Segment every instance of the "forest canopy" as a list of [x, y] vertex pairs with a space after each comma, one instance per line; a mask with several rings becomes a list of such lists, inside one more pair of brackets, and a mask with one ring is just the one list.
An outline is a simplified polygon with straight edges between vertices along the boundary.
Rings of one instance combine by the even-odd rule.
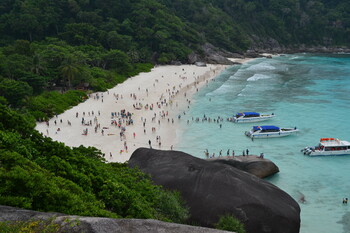
[[136, 61], [150, 61], [154, 52], [164, 56], [172, 54], [172, 59], [183, 60], [188, 49], [195, 49], [205, 42], [210, 42], [216, 46], [232, 51], [244, 51], [249, 45], [249, 39], [252, 35], [274, 38], [282, 44], [337, 45], [349, 45], [350, 5], [349, 1], [311, 0], [252, 0], [248, 1], [238, 0], [176, 0], [172, 1], [166, 0], [55, 0], [18, 0], [14, 1], [0, 1], [0, 27], [1, 43], [5, 46], [8, 42], [18, 39], [22, 39], [30, 41], [42, 40], [46, 37], [55, 37], [63, 40], [72, 45], [86, 45], [101, 46], [107, 49], [117, 49], [127, 53], [134, 52]]
[[201, 55], [204, 43], [210, 43], [216, 47], [231, 52], [241, 53], [261, 40], [272, 39], [276, 41], [282, 46], [350, 46], [350, 1], [311, 0], [237, 0], [233, 1], [229, 0], [111, 0], [6, 0], [0, 2], [0, 95], [5, 96], [11, 106], [20, 107], [28, 104], [32, 101], [30, 97], [39, 95], [48, 90], [89, 89], [95, 91], [104, 91], [138, 72], [151, 70], [153, 63], [166, 64], [176, 61], [187, 63], [189, 54], [193, 52]]

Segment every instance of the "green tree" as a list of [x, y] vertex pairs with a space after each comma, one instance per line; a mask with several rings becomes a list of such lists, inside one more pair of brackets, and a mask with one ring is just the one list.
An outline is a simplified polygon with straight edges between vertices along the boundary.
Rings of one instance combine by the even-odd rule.
[[80, 78], [83, 74], [83, 70], [81, 65], [72, 57], [67, 57], [61, 64], [61, 65], [59, 68], [60, 71], [62, 76], [67, 79], [68, 83], [68, 87], [71, 88], [72, 86], [72, 81], [75, 79]]
[[4, 96], [8, 101], [11, 104], [16, 107], [17, 107], [23, 104], [23, 100], [27, 97], [31, 96], [32, 94], [32, 88], [25, 82], [12, 80], [10, 79], [3, 79], [1, 80], [0, 81], [0, 96]]
[[19, 80], [20, 81], [25, 82], [32, 87], [34, 95], [42, 93], [48, 85], [48, 81], [49, 79], [48, 77], [35, 74], [29, 72], [24, 74], [23, 75]]
[[2, 75], [11, 79], [19, 79], [23, 74], [24, 73], [30, 70], [30, 59], [26, 56], [18, 54], [12, 54], [8, 56], [3, 56], [3, 59], [0, 64]]
[[40, 54], [36, 53], [35, 53], [32, 58], [31, 71], [32, 72], [37, 75], [44, 75], [46, 70], [46, 65], [42, 58]]
[[129, 51], [133, 44], [131, 36], [123, 35], [118, 34], [116, 31], [112, 31], [108, 33], [107, 38], [107, 42], [110, 48], [113, 49], [117, 49], [123, 51]]
[[119, 50], [109, 50], [103, 57], [103, 65], [102, 67], [106, 69], [113, 69], [121, 73], [123, 73], [128, 72], [131, 68], [130, 63], [130, 59], [127, 54]]
[[65, 31], [60, 34], [61, 37], [69, 43], [76, 45], [84, 45], [89, 44], [94, 45], [98, 45], [99, 33], [97, 29], [93, 25], [86, 23], [72, 23], [70, 24], [66, 24], [64, 30]]

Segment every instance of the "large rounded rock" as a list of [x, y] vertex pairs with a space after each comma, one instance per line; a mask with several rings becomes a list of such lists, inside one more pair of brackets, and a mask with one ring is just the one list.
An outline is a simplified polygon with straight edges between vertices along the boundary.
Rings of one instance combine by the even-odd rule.
[[244, 156], [226, 157], [210, 159], [207, 161], [211, 161], [215, 163], [225, 164], [236, 168], [254, 175], [260, 178], [264, 178], [275, 174], [279, 172], [279, 168], [271, 161], [270, 160], [258, 157], [258, 156], [251, 155], [249, 156]]
[[179, 191], [190, 208], [191, 217], [190, 221], [196, 222], [202, 226], [212, 226], [217, 223], [220, 217], [227, 214], [231, 214], [238, 218], [245, 226], [248, 233], [273, 232], [294, 233], [299, 232], [300, 224], [300, 208], [296, 201], [286, 193], [275, 186], [255, 176], [239, 170], [233, 167], [222, 164], [218, 164], [200, 159], [179, 151], [165, 151], [143, 148], [139, 148], [132, 155], [129, 161], [129, 166], [133, 167], [137, 167], [144, 172], [150, 174], [155, 184], [162, 185], [166, 188]]

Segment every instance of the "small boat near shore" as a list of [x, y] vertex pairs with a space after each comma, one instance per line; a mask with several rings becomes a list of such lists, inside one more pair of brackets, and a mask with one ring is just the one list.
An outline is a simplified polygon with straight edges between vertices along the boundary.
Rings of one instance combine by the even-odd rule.
[[243, 123], [256, 122], [268, 120], [274, 117], [275, 116], [274, 113], [270, 114], [262, 114], [255, 112], [241, 112], [239, 113], [238, 113], [232, 118], [231, 119], [232, 122], [239, 123]]
[[346, 155], [350, 155], [350, 142], [337, 139], [333, 138], [321, 138], [319, 143], [317, 146], [311, 147], [306, 147], [300, 151], [304, 153], [304, 155], [315, 156], [329, 156]]
[[294, 134], [299, 131], [296, 127], [292, 128], [281, 128], [276, 126], [270, 125], [267, 125], [263, 126], [253, 126], [253, 127], [250, 131], [246, 131], [245, 134], [247, 136], [253, 139], [258, 138], [266, 138], [281, 137], [288, 136], [292, 134]]

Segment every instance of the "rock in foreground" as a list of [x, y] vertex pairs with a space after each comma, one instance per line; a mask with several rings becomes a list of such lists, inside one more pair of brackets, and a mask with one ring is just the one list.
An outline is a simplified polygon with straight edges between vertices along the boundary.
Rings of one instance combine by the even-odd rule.
[[296, 201], [286, 193], [275, 186], [252, 175], [229, 166], [203, 160], [182, 152], [176, 151], [165, 151], [143, 148], [139, 148], [132, 155], [129, 161], [129, 166], [133, 167], [137, 167], [144, 172], [150, 174], [155, 183], [169, 189], [179, 191], [189, 206], [192, 219], [189, 220], [197, 223], [202, 226], [212, 226], [217, 223], [220, 217], [227, 214], [232, 214], [237, 217], [245, 226], [248, 233], [270, 232], [297, 233], [300, 227], [300, 208]]
[[260, 178], [264, 178], [275, 174], [279, 172], [279, 168], [271, 161], [267, 159], [260, 158], [257, 156], [252, 155], [248, 156], [244, 156], [226, 157], [210, 159], [207, 160], [211, 162], [225, 164], [231, 166], [254, 175]]
[[228, 233], [230, 232], [206, 228], [164, 222], [156, 220], [147, 219], [118, 219], [94, 217], [69, 216], [58, 213], [47, 213], [28, 210], [6, 206], [0, 206], [0, 222], [31, 221], [40, 220], [44, 221], [47, 220], [59, 226], [59, 232], [82, 233], [165, 233], [210, 233]]

